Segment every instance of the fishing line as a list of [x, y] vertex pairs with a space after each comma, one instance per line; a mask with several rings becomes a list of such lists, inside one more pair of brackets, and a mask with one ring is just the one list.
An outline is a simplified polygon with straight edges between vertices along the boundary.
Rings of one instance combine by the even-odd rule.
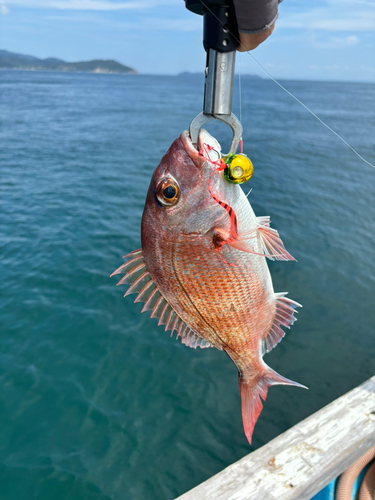
[[351, 149], [353, 153], [357, 155], [360, 159], [371, 167], [375, 168], [375, 166], [364, 158], [344, 139], [328, 125], [318, 116], [302, 102], [282, 85], [265, 70], [262, 66], [248, 50], [247, 53], [251, 56], [254, 61], [267, 76], [274, 82], [283, 90], [294, 99], [310, 113], [314, 117], [346, 145]]
[[[240, 122], [242, 125], [242, 92], [241, 73], [241, 55], [238, 59], [239, 65], [239, 98], [240, 118]], [[243, 139], [241, 136], [240, 141], [240, 152], [242, 155], [243, 151]]]
[[[257, 60], [249, 51], [246, 52], [266, 75], [283, 90], [291, 97], [294, 99], [310, 113], [314, 117], [325, 127], [335, 135], [339, 139], [359, 158], [365, 163], [375, 169], [375, 165], [374, 165], [361, 156], [351, 145], [329, 126], [306, 105], [269, 74], [269, 73]], [[217, 19], [222, 26], [228, 29], [224, 24], [206, 4], [203, 0], [199, 0], [202, 5]], [[229, 31], [236, 41], [244, 48], [239, 39], [229, 30]]]
[[241, 55], [240, 53], [238, 58], [239, 74], [239, 112], [240, 110], [239, 116], [240, 122], [242, 125], [242, 99], [241, 76]]

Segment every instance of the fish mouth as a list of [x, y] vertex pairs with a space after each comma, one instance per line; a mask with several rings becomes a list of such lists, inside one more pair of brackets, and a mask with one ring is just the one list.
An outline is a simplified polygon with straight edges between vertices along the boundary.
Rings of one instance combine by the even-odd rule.
[[186, 151], [197, 167], [201, 167], [208, 161], [212, 163], [221, 160], [221, 147], [217, 140], [205, 130], [201, 129], [198, 136], [198, 142], [197, 149], [194, 145], [187, 130], [181, 133], [180, 138]]

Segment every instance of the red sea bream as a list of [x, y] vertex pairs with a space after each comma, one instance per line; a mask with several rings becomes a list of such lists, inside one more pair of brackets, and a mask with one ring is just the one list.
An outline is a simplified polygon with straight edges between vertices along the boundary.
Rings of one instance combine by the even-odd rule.
[[188, 132], [184, 132], [173, 143], [153, 174], [147, 196], [141, 226], [142, 249], [134, 251], [127, 256], [128, 260], [114, 274], [126, 273], [120, 283], [132, 284], [126, 294], [138, 292], [136, 302], [146, 302], [142, 311], [151, 310], [151, 317], [159, 318], [159, 325], [165, 325], [165, 330], [176, 331], [183, 344], [192, 347], [215, 347], [226, 352], [238, 369], [244, 430], [250, 444], [255, 424], [270, 386], [277, 384], [303, 386], [281, 376], [264, 363], [263, 354], [269, 351], [285, 336], [281, 326], [288, 327], [295, 321], [294, 313], [298, 303], [286, 297], [286, 293], [274, 293], [266, 258], [281, 260], [294, 260], [284, 247], [276, 230], [270, 228], [269, 217], [256, 217], [248, 200], [239, 185], [228, 182], [218, 167], [219, 143], [205, 131], [201, 130], [198, 143], [199, 152], [192, 144]]

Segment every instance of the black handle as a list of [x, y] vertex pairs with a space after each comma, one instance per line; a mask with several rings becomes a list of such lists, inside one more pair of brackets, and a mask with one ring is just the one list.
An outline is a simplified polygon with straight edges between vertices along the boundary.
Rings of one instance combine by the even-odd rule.
[[203, 42], [205, 50], [212, 49], [221, 52], [230, 52], [236, 50], [239, 45], [239, 37], [237, 24], [234, 6], [232, 0], [204, 0], [204, 4], [198, 0], [185, 0], [186, 8], [191, 11], [198, 14], [203, 15], [204, 20], [203, 35]]

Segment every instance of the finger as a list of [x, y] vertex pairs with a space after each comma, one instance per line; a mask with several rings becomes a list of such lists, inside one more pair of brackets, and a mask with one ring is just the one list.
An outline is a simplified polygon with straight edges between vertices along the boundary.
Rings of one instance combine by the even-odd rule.
[[240, 45], [237, 50], [240, 52], [243, 52], [255, 49], [271, 35], [275, 27], [275, 24], [268, 29], [260, 33], [252, 34], [240, 33]]

